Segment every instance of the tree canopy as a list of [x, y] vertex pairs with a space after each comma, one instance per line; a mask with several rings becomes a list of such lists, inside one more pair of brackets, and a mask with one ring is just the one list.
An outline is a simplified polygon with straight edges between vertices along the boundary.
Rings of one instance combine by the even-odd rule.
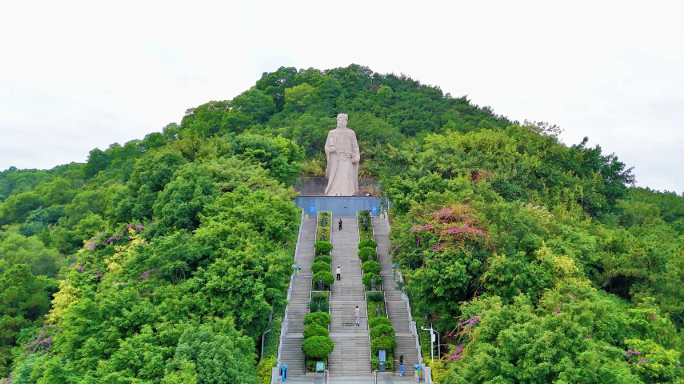
[[[361, 148], [360, 175], [380, 179], [383, 194], [392, 202], [389, 253], [401, 269], [415, 319], [421, 327], [432, 323], [442, 333], [445, 353], [431, 364], [438, 383], [684, 383], [680, 367], [684, 342], [684, 196], [635, 187], [632, 169], [588, 140], [569, 146], [559, 141], [559, 128], [545, 123], [512, 121], [472, 102], [466, 96], [456, 97], [404, 75], [376, 73], [358, 64], [329, 70], [285, 68], [263, 74], [254, 86], [230, 100], [213, 101], [187, 110], [179, 123], [171, 123], [144, 138], [91, 151], [86, 164], [71, 163], [48, 170], [7, 169], [0, 174], [0, 377], [10, 377], [12, 383], [253, 383], [264, 379], [278, 347], [268, 347], [257, 371], [258, 341], [267, 328], [277, 332], [284, 309], [300, 213], [292, 201], [299, 178], [325, 176], [324, 143], [338, 113], [347, 113]], [[422, 354], [429, 356], [429, 335], [420, 331]]]

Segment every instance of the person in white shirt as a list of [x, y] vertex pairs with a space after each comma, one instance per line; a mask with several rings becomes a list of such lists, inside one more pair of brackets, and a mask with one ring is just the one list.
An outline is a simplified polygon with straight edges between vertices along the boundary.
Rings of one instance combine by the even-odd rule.
[[339, 265], [336, 270], [337, 280], [340, 281], [341, 279], [341, 270]]
[[360, 310], [358, 306], [357, 305], [354, 311], [355, 321], [355, 322], [357, 326], [360, 326]]

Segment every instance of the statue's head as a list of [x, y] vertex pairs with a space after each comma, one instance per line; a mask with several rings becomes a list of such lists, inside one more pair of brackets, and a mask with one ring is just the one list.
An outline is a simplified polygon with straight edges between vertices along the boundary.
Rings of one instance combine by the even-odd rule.
[[337, 128], [345, 128], [347, 124], [348, 120], [348, 115], [342, 113], [337, 115]]

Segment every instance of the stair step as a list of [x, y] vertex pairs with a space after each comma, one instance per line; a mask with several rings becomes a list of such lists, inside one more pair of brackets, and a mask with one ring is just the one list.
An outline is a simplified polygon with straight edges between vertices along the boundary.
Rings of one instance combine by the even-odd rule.
[[[330, 336], [335, 343], [335, 348], [329, 358], [330, 377], [351, 376], [368, 376], [371, 370], [365, 294], [365, 289], [362, 283], [361, 262], [357, 257], [358, 229], [356, 218], [345, 216], [343, 229], [339, 231], [335, 227], [331, 234], [331, 241], [334, 247], [331, 255], [333, 259], [332, 273], [337, 266], [341, 266], [341, 280], [334, 283], [331, 288], [330, 309], [332, 320]], [[295, 377], [304, 375], [304, 357], [301, 351], [302, 333], [305, 328], [302, 322], [303, 317], [307, 314], [311, 288], [311, 264], [315, 261], [313, 246], [315, 241], [316, 217], [304, 219], [297, 256], [297, 265], [301, 267], [302, 275], [294, 279], [288, 308], [288, 333], [283, 339], [281, 359], [283, 365], [288, 365], [288, 374]], [[415, 338], [409, 333], [408, 315], [406, 304], [402, 299], [402, 292], [395, 289], [396, 284], [391, 274], [391, 264], [387, 251], [387, 221], [374, 217], [375, 238], [378, 242], [379, 260], [382, 267], [381, 274], [385, 282], [383, 286], [387, 305], [387, 313], [397, 334], [397, 347], [394, 352], [396, 359], [402, 353], [407, 367], [418, 362], [418, 352], [415, 347]], [[360, 310], [360, 326], [356, 326], [352, 312], [357, 305]], [[332, 217], [333, 223], [339, 221], [340, 217]]]

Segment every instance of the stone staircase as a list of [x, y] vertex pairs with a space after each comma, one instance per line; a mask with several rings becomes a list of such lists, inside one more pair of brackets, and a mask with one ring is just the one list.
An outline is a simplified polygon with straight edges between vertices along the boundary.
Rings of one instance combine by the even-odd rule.
[[[333, 246], [332, 256], [333, 262], [332, 269], [341, 268], [341, 281], [335, 281], [331, 289], [331, 310], [332, 322], [330, 330], [330, 337], [335, 343], [335, 349], [329, 357], [329, 369], [331, 377], [367, 376], [371, 374], [370, 351], [364, 290], [361, 279], [361, 264], [357, 255], [358, 235], [357, 221], [355, 217], [334, 217], [331, 238]], [[355, 326], [354, 315], [354, 310], [357, 306], [361, 309], [360, 326]], [[337, 223], [341, 218], [343, 222], [343, 230], [338, 230]]]
[[[329, 358], [329, 369], [332, 383], [344, 382], [349, 383], [371, 378], [370, 349], [367, 325], [367, 317], [364, 290], [361, 279], [361, 263], [357, 256], [358, 232], [356, 217], [342, 217], [344, 230], [338, 231], [337, 223], [341, 217], [334, 217], [331, 238], [334, 248], [332, 254], [333, 261], [332, 271], [341, 266], [341, 281], [337, 281], [332, 285], [330, 307], [332, 322], [330, 329], [330, 337], [335, 343], [335, 348]], [[295, 383], [314, 382], [314, 377], [305, 377], [305, 360], [301, 350], [304, 329], [303, 318], [308, 312], [308, 305], [311, 288], [311, 267], [314, 257], [313, 246], [318, 218], [304, 218], [297, 255], [297, 263], [301, 268], [301, 276], [294, 279], [287, 313], [288, 333], [283, 338], [280, 364], [288, 366], [288, 375]], [[373, 218], [373, 224], [378, 245], [378, 256], [382, 269], [381, 274], [383, 278], [388, 315], [396, 332], [397, 347], [394, 352], [397, 361], [400, 355], [404, 356], [407, 376], [411, 374], [413, 364], [418, 363], [418, 352], [415, 346], [415, 340], [409, 329], [409, 315], [401, 292], [394, 289], [395, 285], [391, 273], [391, 264], [387, 250], [387, 222], [383, 219]], [[355, 325], [353, 311], [357, 305], [361, 310], [360, 326]], [[411, 378], [393, 376], [392, 382], [410, 382]], [[399, 373], [398, 363], [394, 372]]]
[[294, 277], [291, 296], [289, 302], [287, 318], [288, 324], [288, 333], [284, 336], [281, 355], [281, 365], [288, 365], [288, 376], [296, 377], [305, 375], [305, 360], [301, 349], [301, 345], [304, 339], [302, 333], [305, 328], [303, 321], [304, 316], [309, 313], [308, 306], [311, 288], [311, 267], [314, 257], [314, 246], [317, 223], [317, 217], [303, 218], [303, 221], [296, 258], [296, 264], [301, 267], [301, 277]]
[[[394, 352], [395, 361], [399, 359], [399, 356], [403, 355], [406, 372], [408, 373], [412, 371], [413, 364], [418, 364], [419, 360], [418, 350], [416, 349], [415, 338], [411, 333], [409, 327], [409, 317], [406, 302], [402, 300], [402, 293], [396, 289], [396, 282], [394, 281], [391, 273], [392, 265], [388, 251], [388, 228], [386, 220], [375, 217], [373, 219], [373, 225], [375, 236], [375, 240], [378, 244], [378, 260], [382, 267], [381, 273], [387, 306], [387, 313], [389, 318], [392, 322], [392, 326], [395, 330], [396, 334], [397, 347]], [[399, 367], [397, 362], [395, 365], [395, 372], [399, 373]]]

